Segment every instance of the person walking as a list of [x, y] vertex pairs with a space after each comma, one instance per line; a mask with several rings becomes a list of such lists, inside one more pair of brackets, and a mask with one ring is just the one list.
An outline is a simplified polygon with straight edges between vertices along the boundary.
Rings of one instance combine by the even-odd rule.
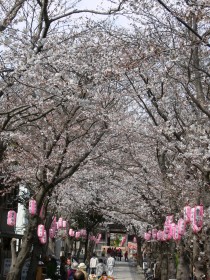
[[125, 261], [128, 261], [128, 251], [126, 251], [124, 255]]
[[101, 259], [100, 257], [99, 262], [96, 267], [96, 274], [99, 279], [102, 275], [102, 274], [105, 270], [105, 265], [102, 258]]
[[78, 270], [83, 272], [85, 276], [85, 280], [88, 280], [88, 275], [86, 271], [86, 267], [87, 268], [85, 264], [86, 263], [80, 263], [78, 266]]
[[115, 262], [115, 260], [110, 254], [107, 259], [107, 274], [108, 276], [112, 276], [113, 274]]
[[98, 258], [97, 258], [95, 253], [93, 253], [93, 255], [91, 259], [90, 260], [90, 271], [94, 273], [95, 275], [96, 273], [96, 267], [98, 263]]

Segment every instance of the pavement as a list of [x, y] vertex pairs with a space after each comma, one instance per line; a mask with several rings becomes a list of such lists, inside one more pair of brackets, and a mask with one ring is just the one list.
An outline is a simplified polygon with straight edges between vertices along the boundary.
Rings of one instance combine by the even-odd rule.
[[114, 273], [113, 276], [115, 280], [145, 280], [144, 275], [142, 272], [142, 270], [137, 267], [136, 264], [131, 261], [127, 262], [121, 261], [116, 261], [114, 269]]

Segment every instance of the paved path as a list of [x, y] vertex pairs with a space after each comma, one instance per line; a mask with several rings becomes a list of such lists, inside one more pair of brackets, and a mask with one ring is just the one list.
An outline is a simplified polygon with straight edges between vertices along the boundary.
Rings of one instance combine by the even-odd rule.
[[137, 273], [137, 269], [135, 265], [134, 267], [133, 264], [131, 262], [117, 261], [114, 269], [114, 273], [113, 275], [114, 279], [119, 280], [145, 280], [143, 274], [141, 274]]

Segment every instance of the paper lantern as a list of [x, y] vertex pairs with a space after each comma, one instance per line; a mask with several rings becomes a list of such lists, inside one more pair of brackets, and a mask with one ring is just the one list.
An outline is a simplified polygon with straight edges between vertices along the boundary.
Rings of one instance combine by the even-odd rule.
[[55, 232], [53, 228], [50, 228], [49, 231], [49, 236], [51, 239], [55, 237]]
[[16, 217], [17, 215], [15, 211], [14, 210], [10, 210], [9, 212], [8, 210], [7, 219], [7, 225], [10, 226], [15, 226], [16, 224]]
[[40, 243], [42, 244], [46, 244], [47, 240], [47, 234], [45, 229], [42, 237], [39, 237]]
[[170, 232], [171, 227], [168, 223], [167, 225], [164, 225], [164, 234], [169, 234]]
[[178, 229], [179, 235], [183, 236], [185, 233], [186, 228], [186, 224], [184, 220], [185, 219], [180, 218], [178, 221]]
[[45, 228], [44, 225], [40, 224], [39, 223], [37, 231], [37, 235], [39, 238], [43, 237]]
[[204, 215], [203, 205], [199, 205], [201, 206], [195, 206], [194, 215], [194, 223], [195, 223], [197, 227], [202, 227], [203, 225], [203, 213]]
[[173, 238], [176, 242], [177, 241], [181, 239], [181, 235], [179, 235], [179, 229], [177, 225], [176, 224], [173, 228]]
[[63, 228], [66, 228], [67, 222], [63, 220], [62, 225]]
[[184, 219], [185, 223], [190, 223], [191, 213], [191, 207], [187, 205], [187, 206], [184, 207]]
[[77, 239], [80, 238], [81, 233], [79, 232], [81, 231], [77, 231], [75, 234], [75, 238]]
[[84, 237], [87, 235], [86, 230], [85, 229], [81, 229], [80, 232], [81, 232], [81, 236]]
[[[155, 240], [157, 240], [157, 234], [158, 230], [156, 229], [152, 229], [152, 238]], [[135, 243], [136, 243], [136, 242], [135, 241]]]
[[171, 224], [172, 222], [173, 224], [173, 215], [169, 215], [165, 217], [167, 218], [166, 219], [164, 224], [167, 225]]
[[193, 223], [191, 226], [193, 231], [193, 233], [197, 234], [200, 230], [201, 232], [202, 227], [198, 227], [197, 225]]
[[157, 239], [158, 241], [162, 241], [163, 231], [159, 230], [157, 233]]
[[144, 239], [147, 241], [151, 240], [151, 231], [148, 232], [144, 234]]
[[61, 216], [58, 220], [58, 228], [62, 228], [63, 226], [63, 218]]
[[32, 199], [30, 199], [29, 202], [29, 212], [31, 215], [35, 215], [37, 212], [37, 205], [36, 200]]
[[137, 241], [136, 237], [133, 237], [133, 243], [137, 243]]
[[73, 229], [69, 229], [69, 235], [70, 237], [74, 237], [74, 230]]

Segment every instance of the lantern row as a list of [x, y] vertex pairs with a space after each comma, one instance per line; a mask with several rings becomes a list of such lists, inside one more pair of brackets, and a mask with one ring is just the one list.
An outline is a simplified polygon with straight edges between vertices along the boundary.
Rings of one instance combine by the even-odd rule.
[[147, 241], [153, 240], [164, 241], [168, 241], [172, 239], [176, 241], [181, 239], [181, 238], [185, 233], [187, 224], [190, 224], [192, 229], [193, 233], [197, 234], [202, 229], [203, 223], [203, 216], [204, 212], [203, 205], [196, 206], [192, 208], [188, 205], [184, 207], [184, 217], [179, 219], [177, 224], [174, 223], [173, 219], [173, 215], [166, 216], [166, 219], [164, 225], [164, 229], [162, 230], [158, 230], [155, 228], [149, 231], [144, 234], [144, 239]]

